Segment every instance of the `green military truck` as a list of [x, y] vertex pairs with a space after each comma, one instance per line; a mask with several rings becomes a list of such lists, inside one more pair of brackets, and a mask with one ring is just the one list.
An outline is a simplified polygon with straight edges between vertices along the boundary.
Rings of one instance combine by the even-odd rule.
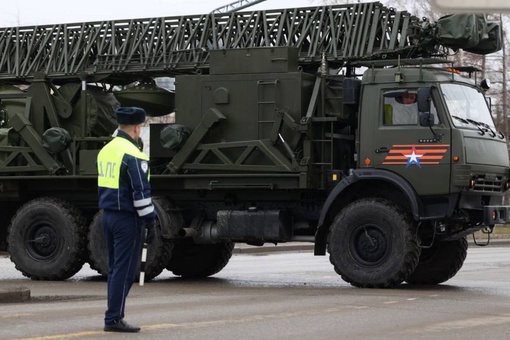
[[[158, 216], [158, 240], [150, 245], [145, 275], [150, 279], [167, 269], [182, 277], [207, 277], [220, 271], [229, 262], [235, 242], [259, 245], [266, 243], [314, 242], [316, 255], [329, 255], [335, 271], [348, 283], [360, 287], [393, 287], [401, 283], [438, 284], [454, 276], [462, 266], [467, 252], [466, 235], [509, 221], [510, 208], [501, 203], [509, 185], [509, 160], [505, 136], [497, 130], [484, 94], [488, 87], [473, 67], [456, 68], [446, 57], [449, 51], [460, 49], [484, 55], [500, 50], [500, 26], [477, 15], [452, 15], [432, 23], [375, 3], [233, 13], [6, 28], [0, 28], [0, 144], [0, 241], [18, 270], [32, 279], [55, 280], [70, 278], [87, 262], [101, 274], [106, 275], [106, 256], [97, 202], [95, 155], [116, 129], [114, 111], [119, 105], [144, 107], [150, 116], [159, 117], [175, 111], [176, 123], [150, 123], [151, 182]], [[176, 93], [156, 87], [155, 78], [175, 77]], [[410, 105], [403, 102], [405, 96], [414, 98]]]

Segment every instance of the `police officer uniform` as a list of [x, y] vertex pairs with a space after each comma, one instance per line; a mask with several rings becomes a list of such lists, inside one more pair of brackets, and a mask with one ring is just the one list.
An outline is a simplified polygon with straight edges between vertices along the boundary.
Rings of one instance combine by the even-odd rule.
[[[102, 223], [107, 246], [109, 267], [108, 276], [108, 305], [104, 320], [105, 324], [104, 331], [137, 332], [140, 328], [127, 324], [124, 320], [126, 298], [135, 279], [141, 248], [141, 237], [144, 224], [151, 224], [156, 216], [151, 197], [151, 190], [149, 182], [149, 159], [138, 147], [138, 143], [127, 133], [120, 129], [115, 137], [101, 149], [97, 158], [99, 202], [99, 208], [103, 210]], [[142, 108], [130, 107], [116, 109], [117, 122], [121, 125], [137, 125], [145, 122], [145, 112]]]

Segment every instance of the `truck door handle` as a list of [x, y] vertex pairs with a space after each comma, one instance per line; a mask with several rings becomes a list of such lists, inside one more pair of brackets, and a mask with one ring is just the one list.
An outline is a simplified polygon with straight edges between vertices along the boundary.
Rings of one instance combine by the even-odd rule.
[[390, 150], [386, 147], [381, 147], [377, 149], [374, 151], [377, 153], [388, 153], [389, 151]]

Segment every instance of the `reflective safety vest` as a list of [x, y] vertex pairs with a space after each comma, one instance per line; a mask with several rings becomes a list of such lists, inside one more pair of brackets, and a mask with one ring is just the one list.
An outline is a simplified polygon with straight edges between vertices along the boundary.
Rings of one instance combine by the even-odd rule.
[[128, 134], [120, 130], [118, 135], [100, 150], [97, 159], [99, 202], [99, 208], [109, 210], [131, 212], [137, 212], [138, 216], [145, 219], [153, 219], [155, 216], [154, 208], [151, 197], [151, 188], [149, 182], [149, 169], [148, 158], [134, 143]]

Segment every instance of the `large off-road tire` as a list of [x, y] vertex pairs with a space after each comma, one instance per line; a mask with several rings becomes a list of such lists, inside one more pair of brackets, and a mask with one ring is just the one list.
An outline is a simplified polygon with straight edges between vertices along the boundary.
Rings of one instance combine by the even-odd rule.
[[21, 207], [12, 218], [8, 238], [8, 244], [11, 260], [22, 274], [35, 280], [63, 280], [71, 277], [81, 269], [86, 259], [86, 223], [80, 211], [69, 203], [55, 198], [45, 197], [32, 200]]
[[[147, 246], [147, 257], [145, 267], [145, 280], [151, 280], [160, 274], [165, 268], [170, 258], [173, 247], [173, 242], [160, 237], [161, 233], [161, 224], [166, 223], [169, 218], [168, 214], [159, 201], [155, 200], [153, 202], [158, 215], [155, 231], [155, 237], [153, 242]], [[88, 239], [89, 261], [90, 267], [106, 278], [108, 274], [108, 257], [105, 238], [102, 223], [102, 212], [98, 212], [94, 217], [89, 229]]]
[[468, 243], [465, 237], [458, 240], [439, 242], [431, 247], [422, 249], [419, 263], [415, 270], [405, 281], [411, 284], [435, 285], [446, 281], [453, 277], [462, 267], [467, 255]]
[[336, 272], [341, 275], [342, 279], [354, 286], [369, 288], [380, 288], [393, 287], [405, 281], [417, 266], [420, 254], [420, 249], [416, 235], [415, 227], [407, 214], [394, 204], [384, 199], [372, 198], [366, 198], [352, 203], [343, 209], [336, 217], [331, 227], [328, 250], [330, 254], [330, 260], [334, 267]]
[[103, 276], [107, 276], [108, 270], [108, 261], [105, 237], [102, 225], [102, 211], [96, 213], [89, 227], [88, 238], [88, 261], [91, 268], [96, 271]]
[[234, 242], [225, 242], [214, 244], [195, 244], [192, 239], [179, 239], [175, 241], [173, 253], [168, 264], [167, 269], [171, 271], [175, 275], [187, 278], [201, 278], [210, 276], [215, 274], [222, 270], [228, 263], [232, 255], [234, 247]]

